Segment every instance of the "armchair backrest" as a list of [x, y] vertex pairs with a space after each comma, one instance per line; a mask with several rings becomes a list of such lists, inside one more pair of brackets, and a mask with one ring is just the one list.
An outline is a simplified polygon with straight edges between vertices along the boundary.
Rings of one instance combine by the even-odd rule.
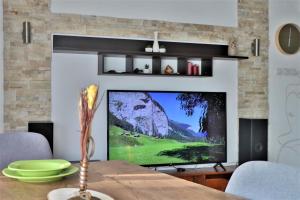
[[44, 136], [40, 134], [36, 133], [26, 132], [21, 133], [4, 133], [0, 134], [0, 169], [6, 168], [9, 163], [18, 160], [23, 160], [44, 159], [52, 159], [52, 153], [48, 142]]
[[292, 167], [282, 164], [265, 161], [250, 161], [239, 166], [234, 172], [229, 182], [225, 192], [237, 195], [254, 200], [295, 200], [300, 199], [300, 169]]

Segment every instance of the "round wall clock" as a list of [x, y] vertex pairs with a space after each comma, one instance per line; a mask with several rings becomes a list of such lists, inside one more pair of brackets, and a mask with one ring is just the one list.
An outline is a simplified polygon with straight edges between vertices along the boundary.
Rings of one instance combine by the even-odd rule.
[[282, 53], [289, 54], [294, 54], [298, 52], [300, 44], [300, 33], [297, 25], [290, 23], [288, 24], [286, 24], [279, 28], [276, 38], [276, 43], [278, 48]]

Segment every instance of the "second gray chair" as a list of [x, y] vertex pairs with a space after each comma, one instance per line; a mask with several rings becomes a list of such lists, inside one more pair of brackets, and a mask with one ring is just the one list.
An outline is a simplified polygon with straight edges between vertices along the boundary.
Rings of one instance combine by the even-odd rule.
[[264, 161], [252, 161], [243, 164], [236, 169], [233, 174], [230, 180], [225, 192], [241, 196], [248, 199], [257, 200], [299, 200], [300, 198], [299, 187], [300, 189], [300, 169], [281, 164]]
[[17, 160], [46, 159], [51, 159], [52, 155], [50, 147], [48, 142], [44, 136], [40, 134], [36, 133], [26, 132], [20, 133], [0, 133], [0, 170], [6, 167], [10, 163]]

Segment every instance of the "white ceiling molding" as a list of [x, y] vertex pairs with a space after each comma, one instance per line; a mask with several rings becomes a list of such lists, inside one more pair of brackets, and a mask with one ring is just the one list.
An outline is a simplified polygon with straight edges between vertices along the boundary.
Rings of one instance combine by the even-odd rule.
[[237, 0], [52, 0], [51, 5], [51, 11], [55, 13], [69, 13], [87, 15], [103, 16], [123, 18], [136, 19], [161, 20], [165, 21], [187, 23], [213, 25], [235, 27], [237, 26]]

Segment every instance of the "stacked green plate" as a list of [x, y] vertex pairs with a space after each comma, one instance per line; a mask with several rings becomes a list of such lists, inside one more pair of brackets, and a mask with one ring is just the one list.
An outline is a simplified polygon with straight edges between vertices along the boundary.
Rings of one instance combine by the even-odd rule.
[[25, 182], [36, 182], [38, 183], [43, 182], [47, 182], [56, 181], [66, 176], [73, 174], [78, 171], [78, 168], [71, 165], [71, 163], [65, 160], [58, 160], [52, 159], [50, 160], [22, 160], [13, 162], [7, 166], [9, 167], [5, 169], [2, 172], [5, 176], [19, 180]]

